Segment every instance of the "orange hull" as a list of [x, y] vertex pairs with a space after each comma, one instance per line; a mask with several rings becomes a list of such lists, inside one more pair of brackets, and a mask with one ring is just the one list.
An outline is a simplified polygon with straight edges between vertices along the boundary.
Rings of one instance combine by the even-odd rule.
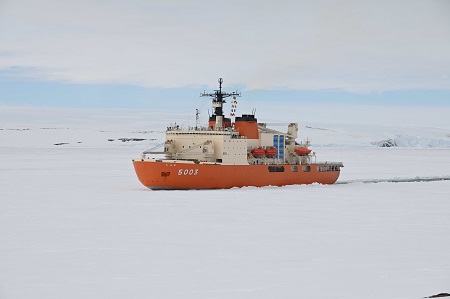
[[[280, 164], [276, 165], [227, 165], [203, 163], [191, 163], [168, 161], [142, 160], [133, 160], [134, 167], [139, 180], [143, 185], [151, 189], [223, 189], [236, 187], [253, 186], [259, 187], [264, 186], [280, 186], [298, 184], [310, 184], [314, 183], [329, 184], [333, 184], [338, 178], [340, 174], [339, 167], [330, 167], [330, 164], [322, 163], [303, 165]], [[319, 171], [320, 166], [322, 169], [327, 168], [327, 171]], [[309, 166], [309, 171], [303, 170]]]

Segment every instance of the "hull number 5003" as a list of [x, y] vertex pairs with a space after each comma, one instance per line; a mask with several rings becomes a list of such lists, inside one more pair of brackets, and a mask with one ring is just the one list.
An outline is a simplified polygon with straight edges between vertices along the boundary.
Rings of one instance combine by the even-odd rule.
[[197, 175], [199, 171], [198, 169], [179, 169], [178, 174], [179, 175]]

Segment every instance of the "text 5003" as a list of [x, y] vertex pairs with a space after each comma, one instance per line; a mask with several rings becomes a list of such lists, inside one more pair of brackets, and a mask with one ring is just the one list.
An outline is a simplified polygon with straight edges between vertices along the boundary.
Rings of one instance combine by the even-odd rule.
[[179, 175], [197, 175], [199, 171], [198, 169], [179, 169], [178, 174]]

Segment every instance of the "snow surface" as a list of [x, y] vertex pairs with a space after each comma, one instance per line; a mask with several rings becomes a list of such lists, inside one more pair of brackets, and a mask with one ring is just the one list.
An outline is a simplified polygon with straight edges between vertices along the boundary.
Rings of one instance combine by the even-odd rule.
[[[226, 190], [151, 191], [139, 184], [130, 161], [143, 151], [162, 142], [164, 129], [172, 119], [186, 126], [184, 113], [123, 110], [77, 110], [0, 107], [0, 298], [307, 298], [420, 298], [450, 291], [450, 253], [450, 126], [378, 125], [374, 124], [356, 125], [315, 121], [300, 124], [301, 139], [309, 137], [320, 161], [342, 161], [345, 165], [337, 184], [329, 186], [319, 184], [260, 188], [249, 187]], [[419, 136], [416, 140], [394, 148], [379, 148], [372, 143], [387, 138], [396, 136]], [[147, 140], [122, 142], [118, 138], [138, 138]]]

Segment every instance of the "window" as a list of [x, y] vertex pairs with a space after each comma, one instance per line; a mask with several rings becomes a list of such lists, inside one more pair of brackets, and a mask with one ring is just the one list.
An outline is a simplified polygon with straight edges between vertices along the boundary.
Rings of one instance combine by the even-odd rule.
[[269, 166], [268, 168], [269, 172], [284, 172], [284, 166]]
[[306, 166], [302, 166], [303, 173], [304, 172], [310, 172], [311, 171], [311, 167], [308, 165], [304, 165]]
[[298, 172], [298, 166], [294, 165], [296, 166], [291, 166], [291, 172]]
[[340, 171], [340, 169], [338, 165], [319, 165], [321, 166], [317, 166], [317, 170], [320, 172], [338, 171]]

